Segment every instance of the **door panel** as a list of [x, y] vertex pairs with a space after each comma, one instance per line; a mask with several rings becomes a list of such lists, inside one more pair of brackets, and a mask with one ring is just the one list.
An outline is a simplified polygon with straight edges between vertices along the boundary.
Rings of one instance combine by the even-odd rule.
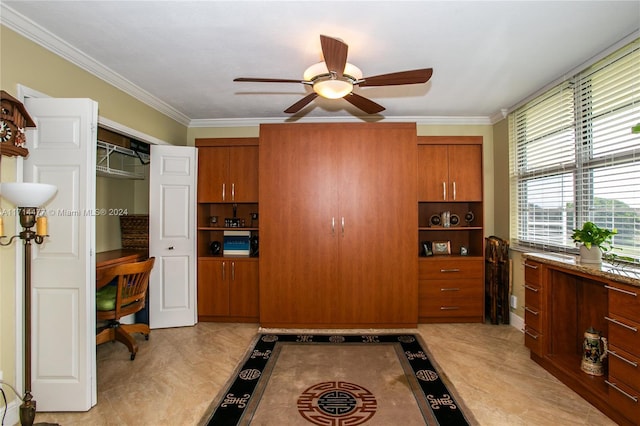
[[149, 288], [149, 319], [151, 328], [188, 326], [196, 324], [196, 235], [196, 205], [195, 201], [196, 181], [196, 149], [192, 147], [163, 146], [153, 145], [151, 149], [149, 249], [150, 256], [156, 257], [156, 263], [151, 274]]
[[229, 177], [227, 185], [232, 185], [227, 190], [228, 195], [228, 199], [237, 202], [256, 202], [258, 199], [258, 146], [238, 146], [229, 148]]
[[229, 277], [229, 285], [230, 315], [242, 317], [258, 317], [259, 309], [258, 303], [259, 299], [258, 295], [259, 289], [257, 284], [259, 279], [258, 276], [259, 273], [258, 262], [252, 260], [232, 259], [231, 274]]
[[[449, 147], [449, 160], [450, 164], [449, 171], [450, 186], [455, 182], [455, 201], [482, 201], [482, 194], [483, 190], [482, 179], [482, 145], [453, 145]], [[450, 190], [453, 192], [453, 186]], [[454, 199], [452, 194], [451, 199]]]
[[97, 103], [88, 99], [27, 99], [24, 103], [38, 128], [27, 131], [27, 146], [30, 152], [24, 163], [24, 181], [48, 183], [58, 186], [58, 192], [47, 206], [50, 237], [46, 238], [44, 244], [32, 246], [32, 389], [39, 411], [86, 411], [96, 404], [95, 361], [95, 176], [97, 117]]
[[[198, 192], [198, 202], [223, 202], [223, 185], [229, 177], [229, 147], [207, 147], [207, 148], [198, 150], [198, 181], [200, 185]], [[231, 190], [224, 187], [225, 192]]]
[[[417, 144], [414, 129], [403, 127], [373, 127], [364, 129], [356, 129], [356, 134], [346, 134], [340, 146], [340, 216], [345, 218], [345, 230], [340, 239], [340, 279], [343, 284], [340, 289], [342, 322], [349, 323], [372, 324], [376, 323], [413, 324], [417, 322], [417, 263], [415, 252], [417, 241], [415, 229], [417, 222], [416, 197], [416, 169], [409, 166], [415, 163]], [[359, 309], [353, 309], [355, 300]]]
[[260, 254], [259, 263], [260, 285], [260, 321], [263, 326], [299, 323], [303, 321], [320, 324], [329, 322], [334, 299], [330, 296], [339, 288], [337, 264], [338, 224], [336, 159], [334, 142], [325, 140], [322, 126], [310, 126], [288, 125], [286, 130], [278, 126], [262, 125], [261, 129], [260, 150]]
[[448, 185], [449, 180], [448, 169], [448, 150], [446, 145], [420, 145], [418, 148], [418, 187], [419, 191], [418, 196], [418, 201], [443, 201], [447, 199], [449, 190]]

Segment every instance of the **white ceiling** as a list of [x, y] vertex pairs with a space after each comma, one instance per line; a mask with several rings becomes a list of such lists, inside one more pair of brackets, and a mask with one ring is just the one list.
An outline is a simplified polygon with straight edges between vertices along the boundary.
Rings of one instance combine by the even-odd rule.
[[[372, 119], [489, 122], [528, 97], [626, 38], [637, 36], [640, 25], [640, 1], [233, 1], [27, 1], [1, 0], [1, 23], [40, 43], [187, 125], [213, 125], [245, 120], [282, 120], [289, 116], [282, 111], [303, 97], [311, 89], [301, 84], [247, 83], [232, 82], [236, 76], [300, 79], [305, 68], [321, 59], [320, 33], [343, 39], [349, 46], [349, 61], [360, 68], [366, 76], [426, 67], [434, 68], [434, 75], [428, 84], [385, 87], [355, 88], [356, 92], [388, 108]], [[316, 99], [292, 119], [361, 119], [361, 112], [343, 100]]]

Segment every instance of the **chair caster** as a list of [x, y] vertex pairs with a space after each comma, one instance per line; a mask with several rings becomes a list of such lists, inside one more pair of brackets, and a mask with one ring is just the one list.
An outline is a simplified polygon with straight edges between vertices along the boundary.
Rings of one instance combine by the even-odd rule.
[[130, 356], [130, 360], [133, 361], [135, 358], [136, 354], [134, 353], [133, 352]]
[[147, 340], [148, 342], [149, 338], [149, 334], [145, 334], [147, 335], [144, 335], [146, 341]]

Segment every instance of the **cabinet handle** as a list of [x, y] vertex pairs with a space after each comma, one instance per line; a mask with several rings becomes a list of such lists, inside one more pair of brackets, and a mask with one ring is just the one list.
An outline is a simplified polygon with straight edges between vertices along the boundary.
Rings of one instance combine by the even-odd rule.
[[445, 273], [460, 272], [460, 269], [458, 268], [454, 268], [450, 269], [440, 269], [441, 274], [442, 273]]
[[523, 265], [526, 267], [536, 270], [538, 269], [538, 266], [536, 265], [532, 265], [525, 262]]
[[441, 288], [440, 290], [441, 292], [450, 291], [460, 291], [460, 288]]
[[607, 349], [607, 352], [611, 355], [612, 355], [621, 360], [629, 364], [635, 368], [639, 367], [638, 366], [638, 363], [635, 362], [627, 359], [624, 357], [618, 354], [614, 351]]
[[456, 192], [457, 194], [456, 187], [456, 183], [454, 180], [453, 185], [453, 199], [455, 202], [456, 198]]
[[605, 383], [611, 387], [624, 395], [636, 403], [638, 402], [638, 397], [630, 394], [626, 392], [617, 386], [616, 384], [609, 381], [605, 379]]
[[534, 334], [533, 334], [526, 329], [524, 330], [525, 334], [526, 334], [535, 340], [539, 339], [538, 338], [538, 335]]
[[225, 201], [226, 184], [224, 182], [222, 185], [222, 200]]
[[331, 226], [332, 234], [336, 235], [335, 234], [335, 217], [332, 217]]
[[536, 316], [539, 315], [539, 312], [529, 308], [530, 307], [525, 306], [524, 310]]
[[604, 318], [609, 321], [613, 323], [621, 326], [630, 330], [634, 332], [636, 332], [638, 331], [636, 327], [631, 326], [624, 323], [615, 319], [605, 316]]
[[232, 199], [232, 201], [235, 201], [235, 183], [232, 183], [231, 193]]
[[344, 217], [341, 217], [341, 221], [342, 235], [344, 238], [345, 223], [345, 221]]
[[456, 306], [442, 306], [441, 305], [440, 310], [457, 310], [460, 308]]
[[446, 200], [446, 182], [443, 181], [442, 183], [443, 189], [443, 200]]
[[539, 289], [525, 284], [524, 287], [529, 290], [536, 293], [540, 290]]
[[638, 296], [636, 292], [625, 290], [615, 287], [607, 285], [604, 286], [604, 287], [610, 290], [618, 291], [619, 292], [636, 297]]
[[234, 281], [235, 281], [235, 262], [231, 262], [231, 280]]
[[225, 270], [226, 262], [223, 261], [222, 264], [222, 280], [224, 281], [226, 277], [226, 272]]

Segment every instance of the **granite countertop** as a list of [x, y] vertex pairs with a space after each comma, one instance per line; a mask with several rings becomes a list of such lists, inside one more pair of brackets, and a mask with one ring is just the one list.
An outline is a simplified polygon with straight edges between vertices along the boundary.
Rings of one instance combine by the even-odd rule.
[[636, 287], [640, 287], [640, 268], [633, 265], [615, 265], [605, 262], [601, 264], [589, 264], [580, 262], [579, 256], [551, 253], [528, 252], [521, 255], [526, 259], [534, 260], [546, 264], [553, 265], [607, 279], [614, 281], [631, 285]]

